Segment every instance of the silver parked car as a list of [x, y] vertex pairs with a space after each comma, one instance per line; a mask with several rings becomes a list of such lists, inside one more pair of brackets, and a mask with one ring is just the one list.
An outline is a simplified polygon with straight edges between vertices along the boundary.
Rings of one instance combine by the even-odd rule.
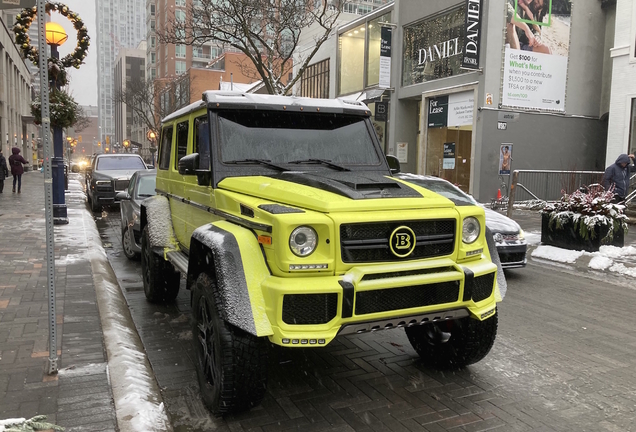
[[[501, 262], [502, 268], [506, 269], [524, 267], [526, 263], [527, 242], [519, 225], [513, 220], [499, 213], [488, 208], [484, 208], [487, 228], [492, 232], [493, 236]], [[441, 195], [453, 201], [455, 205], [480, 205], [473, 197], [446, 180], [438, 177], [403, 173], [393, 175], [400, 179], [416, 184]]]
[[136, 172], [132, 175], [127, 189], [117, 194], [116, 198], [120, 203], [121, 223], [122, 243], [125, 256], [132, 260], [139, 259], [141, 248], [140, 213], [140, 205], [143, 200], [147, 198], [155, 195], [156, 179], [156, 170], [142, 170]]

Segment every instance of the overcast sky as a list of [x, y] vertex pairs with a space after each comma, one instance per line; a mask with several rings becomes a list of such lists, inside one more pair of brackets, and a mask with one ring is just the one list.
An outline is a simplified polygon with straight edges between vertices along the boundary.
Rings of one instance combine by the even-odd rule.
[[[71, 68], [67, 69], [70, 74], [70, 91], [75, 100], [81, 105], [97, 105], [97, 54], [96, 31], [95, 8], [95, 0], [66, 0], [64, 3], [74, 12], [78, 14], [85, 24], [88, 30], [91, 42], [85, 62], [79, 69]], [[60, 48], [60, 58], [70, 53], [75, 49], [77, 41], [76, 32], [70, 21], [58, 13], [51, 13], [51, 20], [64, 26], [69, 38]]]

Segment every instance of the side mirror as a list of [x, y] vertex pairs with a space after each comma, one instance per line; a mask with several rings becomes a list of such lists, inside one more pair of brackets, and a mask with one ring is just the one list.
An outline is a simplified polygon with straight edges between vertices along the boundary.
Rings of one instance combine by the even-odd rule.
[[129, 200], [130, 198], [127, 191], [120, 191], [115, 195], [115, 199], [120, 201], [125, 200]]
[[198, 169], [199, 163], [199, 153], [192, 153], [181, 158], [178, 163], [178, 170], [181, 175], [192, 175], [196, 174], [196, 170]]
[[400, 163], [396, 156], [390, 155], [386, 155], [386, 157], [391, 173], [394, 174], [400, 173]]

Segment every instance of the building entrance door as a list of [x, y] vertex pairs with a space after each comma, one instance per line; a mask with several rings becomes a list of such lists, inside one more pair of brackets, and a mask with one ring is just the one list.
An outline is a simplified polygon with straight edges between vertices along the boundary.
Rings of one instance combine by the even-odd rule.
[[424, 168], [425, 174], [441, 177], [456, 185], [468, 193], [470, 189], [471, 172], [472, 140], [474, 100], [474, 91], [470, 90], [442, 96], [426, 98], [427, 106], [425, 164]]
[[460, 187], [463, 191], [468, 192], [470, 184], [470, 161], [472, 149], [472, 126], [466, 126], [451, 128], [446, 127], [432, 128], [428, 128], [427, 140], [426, 163], [426, 167], [425, 174], [441, 177]]

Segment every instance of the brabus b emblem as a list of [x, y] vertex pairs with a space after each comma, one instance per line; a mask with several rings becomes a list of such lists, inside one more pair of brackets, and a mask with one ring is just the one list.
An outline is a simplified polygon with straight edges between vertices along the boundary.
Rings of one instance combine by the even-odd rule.
[[409, 256], [413, 251], [416, 245], [416, 237], [412, 229], [406, 226], [400, 226], [393, 231], [389, 239], [391, 252], [397, 257], [402, 258]]

